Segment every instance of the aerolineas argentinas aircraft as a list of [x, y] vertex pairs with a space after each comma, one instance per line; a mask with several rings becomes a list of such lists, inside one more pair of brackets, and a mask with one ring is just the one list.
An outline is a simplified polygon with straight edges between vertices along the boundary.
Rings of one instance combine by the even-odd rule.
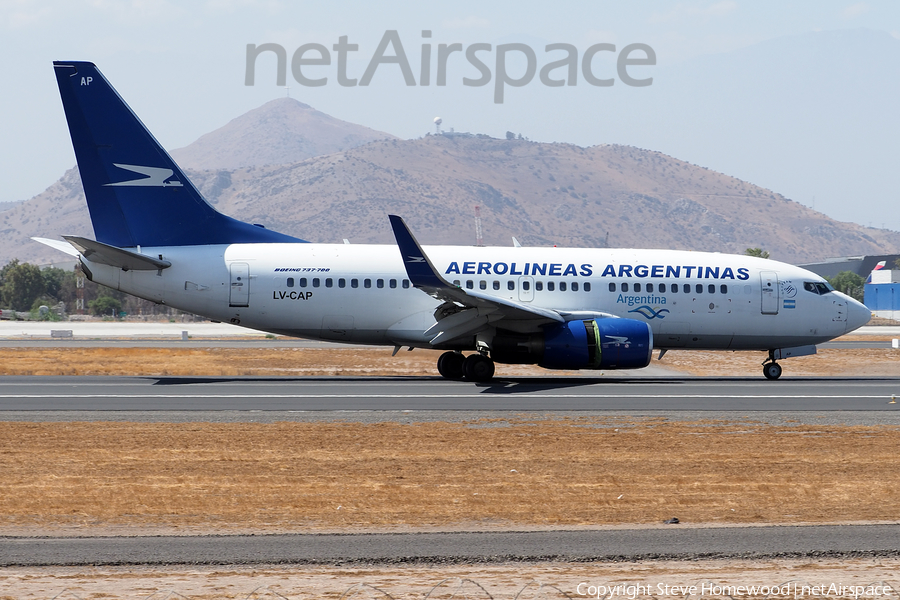
[[91, 281], [215, 320], [284, 335], [362, 344], [445, 349], [436, 366], [445, 378], [484, 381], [493, 377], [495, 363], [537, 364], [552, 369], [630, 369], [648, 366], [653, 349], [768, 350], [763, 374], [776, 380], [782, 372], [778, 359], [815, 353], [815, 346], [864, 325], [871, 317], [867, 307], [832, 289], [820, 276], [788, 264], [744, 256], [681, 251], [504, 247], [421, 246], [399, 216], [389, 216], [397, 245], [315, 244], [230, 218], [213, 209], [92, 63], [55, 61], [54, 67], [97, 240], [65, 235], [67, 241], [39, 240], [78, 257]]

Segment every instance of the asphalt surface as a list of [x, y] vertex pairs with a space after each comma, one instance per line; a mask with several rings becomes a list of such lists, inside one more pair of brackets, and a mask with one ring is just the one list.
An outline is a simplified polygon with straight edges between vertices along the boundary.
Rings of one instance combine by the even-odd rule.
[[78, 538], [0, 538], [0, 566], [216, 564], [404, 564], [491, 563], [513, 561], [601, 561], [646, 559], [753, 558], [900, 556], [900, 525], [688, 528], [680, 525], [670, 525], [663, 529], [615, 529], [583, 531], [428, 533], [392, 534], [117, 537]]
[[900, 395], [900, 378], [783, 378], [777, 382], [758, 378], [631, 378], [626, 376], [591, 378], [509, 378], [482, 384], [449, 381], [434, 377], [384, 378], [268, 378], [246, 377], [35, 377], [0, 377], [0, 414], [9, 412], [56, 411], [168, 411], [212, 413], [220, 411], [641, 411], [815, 411], [862, 411], [888, 414], [900, 411], [900, 403], [890, 403], [893, 396]]

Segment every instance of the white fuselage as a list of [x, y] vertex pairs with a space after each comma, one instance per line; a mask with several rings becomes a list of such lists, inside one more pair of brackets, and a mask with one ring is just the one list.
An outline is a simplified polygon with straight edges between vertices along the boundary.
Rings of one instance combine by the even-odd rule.
[[[438, 272], [446, 279], [463, 287], [524, 304], [560, 311], [604, 313], [650, 323], [655, 348], [760, 350], [822, 343], [866, 323], [870, 314], [863, 305], [838, 292], [818, 293], [805, 288], [804, 283], [824, 282], [822, 278], [801, 268], [776, 261], [735, 255], [659, 250], [433, 246], [423, 248]], [[430, 347], [424, 332], [435, 323], [434, 310], [442, 303], [410, 285], [398, 248], [392, 245], [304, 244], [237, 244], [216, 246], [189, 246], [139, 249], [140, 253], [170, 261], [173, 266], [159, 271], [130, 271], [85, 261], [95, 282], [219, 321], [285, 335], [354, 343]]]

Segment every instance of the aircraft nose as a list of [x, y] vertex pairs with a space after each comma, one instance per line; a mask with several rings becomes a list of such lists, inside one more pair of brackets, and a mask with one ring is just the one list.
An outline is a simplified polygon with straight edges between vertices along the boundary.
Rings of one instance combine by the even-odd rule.
[[852, 331], [868, 323], [871, 318], [871, 313], [870, 309], [860, 302], [853, 300], [849, 300], [848, 304], [847, 327], [846, 332]]

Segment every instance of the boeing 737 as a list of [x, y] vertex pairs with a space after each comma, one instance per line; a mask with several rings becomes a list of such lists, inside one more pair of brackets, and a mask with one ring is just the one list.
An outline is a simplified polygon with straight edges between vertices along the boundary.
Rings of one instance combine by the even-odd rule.
[[816, 346], [868, 323], [870, 312], [864, 305], [833, 289], [822, 277], [793, 265], [754, 257], [690, 251], [516, 247], [421, 246], [400, 216], [389, 215], [396, 245], [311, 243], [221, 214], [212, 207], [92, 63], [54, 61], [54, 67], [96, 239], [63, 235], [66, 241], [34, 238], [79, 258], [86, 276], [96, 283], [215, 320], [281, 335], [349, 343], [443, 350], [436, 367], [444, 378], [483, 381], [493, 378], [495, 363], [536, 364], [549, 369], [638, 369], [649, 365], [652, 351], [675, 349], [768, 351], [762, 370], [769, 380], [782, 374], [781, 359], [816, 353]]

